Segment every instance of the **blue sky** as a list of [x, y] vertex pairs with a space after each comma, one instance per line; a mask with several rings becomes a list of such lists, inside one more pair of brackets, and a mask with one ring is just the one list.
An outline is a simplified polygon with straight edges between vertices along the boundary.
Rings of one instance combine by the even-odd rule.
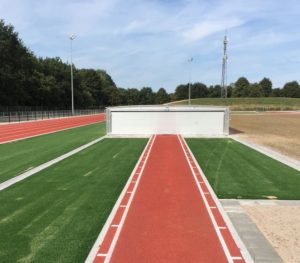
[[74, 32], [77, 36], [73, 45], [73, 61], [77, 68], [104, 68], [112, 77], [118, 86], [123, 88], [150, 86], [155, 90], [164, 86], [170, 93], [179, 84], [189, 82], [189, 57], [195, 58], [190, 66], [191, 78], [193, 82], [199, 81], [208, 84], [219, 84], [221, 76], [222, 42], [225, 30], [227, 30], [229, 39], [228, 56], [228, 82], [234, 82], [240, 76], [245, 76], [252, 82], [258, 81], [265, 76], [272, 79], [274, 87], [282, 86], [286, 81], [296, 80], [300, 82], [300, 0], [130, 0], [0, 0], [0, 17], [7, 23], [13, 24], [27, 47], [39, 56], [61, 57], [63, 61], [70, 61], [70, 51], [68, 35]]

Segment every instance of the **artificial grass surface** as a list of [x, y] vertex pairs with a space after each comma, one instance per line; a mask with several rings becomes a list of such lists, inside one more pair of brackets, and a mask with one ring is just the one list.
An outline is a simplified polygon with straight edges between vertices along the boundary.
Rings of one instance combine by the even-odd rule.
[[275, 196], [279, 199], [300, 199], [300, 172], [231, 139], [196, 139], [186, 139], [188, 144], [199, 164], [203, 170], [212, 187], [219, 198], [234, 198], [257, 199], [263, 199], [269, 196]]
[[0, 183], [5, 181], [15, 176], [33, 168], [39, 165], [55, 158], [67, 152], [80, 146], [104, 135], [105, 133], [105, 122], [102, 122], [62, 131], [22, 140], [10, 143], [0, 144]]
[[0, 262], [73, 262], [84, 262], [101, 229], [125, 184], [146, 144], [147, 139], [105, 139], [79, 153], [54, 165], [49, 168], [22, 181], [0, 192]]

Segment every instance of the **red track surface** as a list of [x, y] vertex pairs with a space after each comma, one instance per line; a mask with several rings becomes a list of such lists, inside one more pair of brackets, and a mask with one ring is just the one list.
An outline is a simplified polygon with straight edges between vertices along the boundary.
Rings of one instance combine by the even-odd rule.
[[27, 122], [10, 124], [0, 125], [0, 143], [7, 142], [15, 140], [48, 133], [57, 131], [65, 129], [93, 123], [103, 121], [105, 120], [105, 113], [101, 114], [85, 116], [80, 116], [72, 117], [57, 119], [43, 120]]
[[195, 164], [183, 139], [175, 135], [161, 135], [155, 137], [147, 147], [139, 165], [133, 176], [120, 205], [101, 243], [94, 262], [120, 262], [124, 263], [147, 262], [203, 262], [207, 263], [240, 262], [245, 262], [222, 217], [198, 169]]

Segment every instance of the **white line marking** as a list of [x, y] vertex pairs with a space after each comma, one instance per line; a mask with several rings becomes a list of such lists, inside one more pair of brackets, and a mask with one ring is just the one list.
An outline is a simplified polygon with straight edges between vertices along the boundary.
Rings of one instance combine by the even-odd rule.
[[124, 208], [128, 207], [125, 205], [120, 205], [120, 207]]
[[247, 248], [239, 236], [231, 221], [213, 190], [209, 183], [209, 182], [206, 177], [205, 174], [201, 168], [192, 152], [189, 147], [187, 143], [184, 141], [186, 145], [186, 149], [188, 150], [192, 157], [199, 171], [197, 172], [200, 172], [204, 182], [206, 183], [206, 186], [211, 193], [211, 196], [214, 201], [216, 206], [221, 214], [232, 236], [240, 250], [241, 253], [244, 259], [247, 263], [255, 263], [250, 254]]
[[222, 229], [226, 229], [228, 228], [224, 226], [220, 226], [217, 228]]
[[126, 196], [126, 192], [130, 185], [137, 171], [142, 158], [146, 153], [152, 141], [151, 142], [152, 137], [147, 142], [147, 143], [137, 161], [134, 168], [131, 173], [126, 183], [113, 208], [97, 238], [87, 257], [85, 261], [85, 263], [90, 263], [94, 262], [95, 259], [102, 243], [108, 231], [109, 230], [114, 218], [117, 213], [120, 206], [123, 202], [124, 197]]
[[210, 209], [217, 209], [215, 208], [217, 207], [214, 206], [210, 207]]
[[187, 161], [190, 167], [191, 171], [196, 183], [203, 200], [215, 230], [220, 242], [228, 261], [228, 262], [233, 263], [233, 260], [230, 254], [229, 250], [221, 233], [218, 227], [215, 219], [210, 209], [204, 193], [198, 181], [194, 171], [187, 157], [187, 155], [186, 151], [188, 151], [188, 148], [183, 146], [183, 143], [186, 144], [185, 140], [179, 135], [178, 134], [178, 139], [182, 148]]
[[127, 194], [131, 194], [133, 192], [131, 191], [127, 191]]
[[115, 228], [120, 226], [116, 224], [113, 225], [111, 225], [111, 227], [115, 227]]
[[108, 255], [104, 253], [98, 253], [97, 256], [102, 257], [106, 257]]
[[206, 195], [209, 195], [211, 193], [207, 192], [202, 192]]
[[145, 160], [141, 169], [141, 173], [137, 180], [137, 182], [134, 187], [133, 192], [133, 193], [130, 197], [124, 212], [123, 214], [118, 228], [111, 243], [107, 256], [105, 259], [104, 263], [108, 263], [110, 260], [115, 247], [120, 234], [120, 233], [125, 221], [125, 219], [129, 210], [131, 204], [135, 193], [137, 189], [138, 185], [143, 173], [145, 167], [151, 152], [152, 147], [156, 138], [156, 135], [154, 135], [153, 139], [151, 142], [148, 153], [147, 154]]
[[232, 257], [233, 260], [242, 260], [244, 258], [240, 257]]
[[88, 143], [68, 152], [68, 153], [62, 155], [56, 158], [38, 166], [32, 169], [27, 172], [21, 174], [1, 183], [0, 184], [0, 191], [1, 191], [20, 181], [24, 180], [24, 179], [45, 169], [75, 154], [97, 143], [105, 138], [106, 138], [106, 135]]

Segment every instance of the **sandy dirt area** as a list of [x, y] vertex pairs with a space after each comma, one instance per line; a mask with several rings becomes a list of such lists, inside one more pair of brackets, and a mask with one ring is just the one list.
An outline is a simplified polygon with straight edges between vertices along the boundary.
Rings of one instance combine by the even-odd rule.
[[300, 112], [273, 112], [267, 113], [231, 114], [230, 125], [231, 130], [230, 133], [239, 137], [271, 148], [290, 157], [300, 160]]
[[289, 263], [300, 263], [300, 206], [286, 206], [278, 205], [274, 206], [266, 205], [243, 205], [242, 207], [250, 217], [256, 224], [261, 231], [272, 245], [284, 262]]

